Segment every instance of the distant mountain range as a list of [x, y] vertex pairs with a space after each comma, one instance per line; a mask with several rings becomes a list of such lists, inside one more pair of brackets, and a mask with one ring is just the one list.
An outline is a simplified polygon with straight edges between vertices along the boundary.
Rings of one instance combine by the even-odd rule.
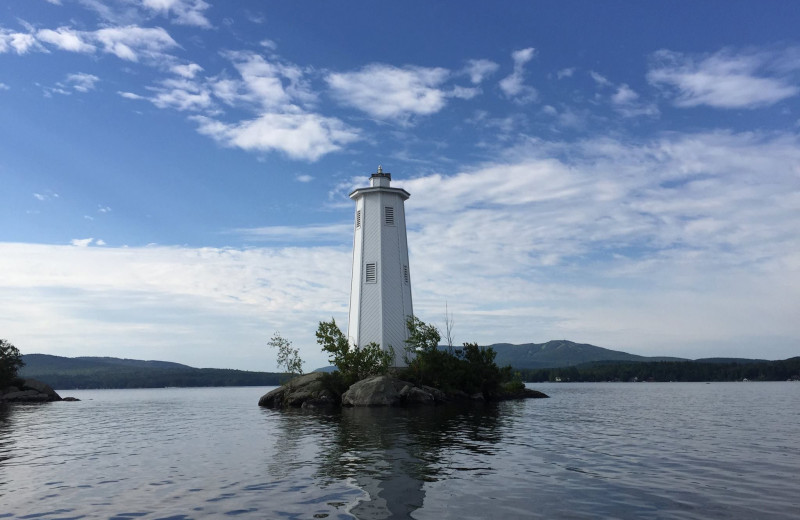
[[553, 368], [575, 366], [589, 363], [609, 361], [620, 362], [684, 361], [687, 359], [672, 357], [646, 357], [608, 349], [588, 344], [581, 344], [566, 340], [555, 340], [544, 343], [531, 343], [515, 345], [506, 343], [501, 343], [490, 345], [497, 353], [496, 362], [499, 366], [510, 365], [516, 369]]
[[200, 369], [177, 363], [160, 361], [147, 361], [106, 357], [80, 357], [72, 358], [41, 354], [28, 354], [21, 356], [25, 364], [19, 372], [20, 377], [38, 379], [57, 389], [138, 388], [237, 386], [273, 386], [283, 383], [286, 377], [283, 373], [255, 372], [227, 369]]
[[[26, 364], [20, 371], [20, 376], [42, 380], [58, 389], [101, 388], [148, 388], [171, 387], [234, 386], [269, 386], [281, 384], [287, 376], [279, 373], [246, 371], [226, 369], [200, 369], [173, 362], [124, 359], [109, 357], [78, 357], [72, 358], [41, 354], [28, 354], [21, 356]], [[540, 344], [532, 343], [516, 345], [501, 343], [490, 345], [497, 352], [496, 363], [500, 366], [510, 365], [517, 370], [530, 370], [580, 366], [590, 364], [644, 363], [662, 361], [689, 361], [683, 358], [669, 357], [647, 357], [564, 340], [555, 340]], [[761, 363], [766, 361], [760, 360], [732, 358], [715, 358], [695, 361], [707, 363]], [[331, 366], [319, 370], [331, 370]]]

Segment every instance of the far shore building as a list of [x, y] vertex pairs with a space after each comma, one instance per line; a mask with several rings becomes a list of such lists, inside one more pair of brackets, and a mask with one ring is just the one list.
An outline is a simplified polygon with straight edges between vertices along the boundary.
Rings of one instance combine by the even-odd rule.
[[379, 168], [370, 178], [370, 186], [356, 189], [348, 196], [356, 202], [351, 288], [348, 327], [348, 337], [352, 345], [364, 346], [372, 342], [378, 343], [383, 350], [394, 350], [395, 366], [404, 366], [404, 347], [408, 334], [406, 324], [407, 318], [413, 315], [411, 286], [404, 203], [410, 196], [404, 189], [391, 187], [391, 174]]

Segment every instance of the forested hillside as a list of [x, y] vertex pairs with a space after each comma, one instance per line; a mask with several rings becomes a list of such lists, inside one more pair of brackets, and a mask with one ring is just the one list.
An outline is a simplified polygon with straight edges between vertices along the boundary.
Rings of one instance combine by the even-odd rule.
[[664, 382], [707, 382], [730, 381], [784, 381], [792, 379], [800, 380], [800, 356], [785, 360], [777, 361], [751, 360], [727, 360], [720, 362], [705, 360], [672, 362], [668, 361], [627, 363], [607, 362], [568, 367], [541, 369], [520, 369], [522, 380], [530, 382], [558, 381], [567, 382], [645, 381]]
[[278, 385], [286, 380], [286, 376], [280, 373], [256, 372], [226, 369], [200, 369], [176, 363], [157, 361], [147, 361], [101, 357], [88, 357], [70, 358], [40, 354], [22, 355], [25, 366], [18, 372], [21, 377], [38, 379], [57, 389], [144, 388], [175, 387], [246, 386], [269, 386]]

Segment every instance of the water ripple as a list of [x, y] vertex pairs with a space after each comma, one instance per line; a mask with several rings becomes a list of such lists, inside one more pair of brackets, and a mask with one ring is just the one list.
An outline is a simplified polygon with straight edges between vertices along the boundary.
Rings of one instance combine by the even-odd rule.
[[183, 389], [75, 392], [81, 403], [0, 407], [0, 518], [149, 518], [351, 518], [572, 518], [793, 518], [800, 505], [796, 469], [800, 464], [800, 446], [795, 436], [800, 429], [800, 384], [647, 384], [547, 385], [551, 399], [478, 406], [413, 409], [348, 409], [333, 413], [261, 410], [253, 404], [266, 389]]

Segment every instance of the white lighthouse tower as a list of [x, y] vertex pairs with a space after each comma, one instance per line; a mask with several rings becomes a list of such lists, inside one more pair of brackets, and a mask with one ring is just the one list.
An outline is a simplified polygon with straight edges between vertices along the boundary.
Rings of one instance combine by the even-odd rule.
[[377, 173], [371, 174], [369, 187], [356, 189], [349, 195], [356, 203], [351, 291], [349, 312], [348, 335], [351, 344], [364, 346], [371, 342], [379, 343], [383, 350], [394, 349], [395, 367], [404, 365], [404, 349], [407, 336], [406, 319], [413, 315], [404, 203], [410, 196], [404, 189], [390, 187], [391, 174], [383, 172], [379, 165]]

